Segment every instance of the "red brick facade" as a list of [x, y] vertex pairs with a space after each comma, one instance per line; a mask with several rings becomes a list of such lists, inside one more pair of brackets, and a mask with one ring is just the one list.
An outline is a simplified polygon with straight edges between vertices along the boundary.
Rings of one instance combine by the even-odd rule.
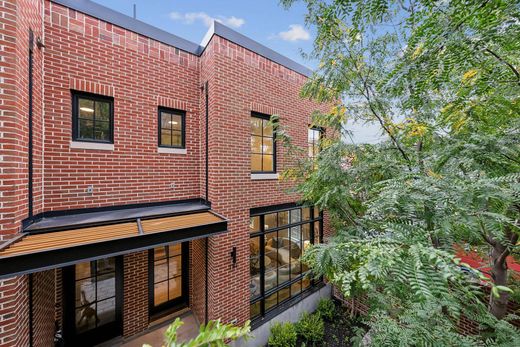
[[[28, 33], [30, 28], [46, 47], [34, 47], [33, 96], [34, 148], [34, 213], [151, 202], [206, 198], [212, 203], [212, 209], [228, 218], [228, 233], [208, 239], [208, 284], [205, 278], [205, 239], [190, 241], [190, 307], [201, 323], [206, 315], [206, 285], [208, 292], [208, 318], [243, 323], [249, 318], [249, 212], [250, 208], [296, 202], [299, 197], [286, 193], [289, 183], [276, 180], [252, 180], [250, 166], [250, 119], [252, 111], [278, 115], [296, 144], [306, 147], [309, 118], [315, 109], [326, 110], [330, 107], [299, 98], [299, 92], [307, 77], [217, 35], [212, 37], [201, 56], [195, 55], [50, 1], [0, 0], [0, 43], [3, 58], [0, 62], [0, 195], [0, 241], [21, 231], [21, 223], [28, 215], [27, 185], [28, 179]], [[114, 97], [114, 149], [108, 150], [71, 148], [71, 89]], [[148, 328], [148, 252], [141, 252], [124, 255], [123, 335], [127, 338]], [[28, 346], [28, 276], [0, 281], [0, 346]], [[61, 319], [61, 269], [35, 274], [32, 281], [38, 283], [33, 304], [33, 339], [38, 338], [38, 345], [47, 345], [54, 333], [53, 311], [59, 323]], [[186, 154], [159, 153], [157, 146], [158, 109], [161, 105], [186, 111]], [[209, 96], [208, 179], [209, 196], [205, 196], [206, 134], [205, 91], [202, 87], [207, 83]], [[281, 146], [277, 146], [277, 172], [281, 172], [290, 165]], [[237, 264], [233, 268], [230, 257], [231, 247], [237, 247]], [[93, 187], [93, 193], [86, 192], [88, 185]]]

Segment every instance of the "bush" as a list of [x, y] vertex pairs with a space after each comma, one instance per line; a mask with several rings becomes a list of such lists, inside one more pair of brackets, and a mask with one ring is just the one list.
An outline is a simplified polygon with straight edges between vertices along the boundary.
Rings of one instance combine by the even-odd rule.
[[316, 313], [323, 319], [328, 321], [332, 321], [334, 317], [336, 308], [334, 302], [330, 299], [322, 298], [319, 302], [318, 304]]
[[317, 314], [311, 314], [304, 312], [301, 316], [299, 321], [295, 324], [297, 334], [305, 341], [314, 345], [321, 342], [324, 337], [324, 322], [322, 318]]
[[297, 340], [297, 334], [295, 328], [293, 324], [289, 322], [283, 323], [284, 324], [277, 322], [272, 325], [270, 330], [271, 334], [268, 340], [268, 345], [271, 347], [295, 347]]

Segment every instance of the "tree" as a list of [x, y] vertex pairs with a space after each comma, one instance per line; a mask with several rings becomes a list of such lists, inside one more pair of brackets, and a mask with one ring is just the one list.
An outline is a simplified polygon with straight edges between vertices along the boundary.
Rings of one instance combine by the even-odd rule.
[[[249, 338], [250, 326], [248, 320], [244, 326], [245, 327], [236, 327], [230, 324], [221, 324], [219, 320], [213, 321], [209, 321], [207, 325], [201, 325], [199, 334], [194, 338], [185, 342], [177, 342], [177, 330], [184, 324], [178, 317], [168, 328], [165, 333], [165, 347], [224, 347], [229, 345], [225, 341], [232, 340], [236, 340], [241, 337], [245, 339]], [[152, 347], [147, 344], [142, 347]]]
[[[314, 121], [338, 136], [325, 139], [316, 164], [299, 155], [296, 166], [284, 175], [299, 182], [297, 189], [304, 199], [328, 210], [339, 236], [328, 245], [312, 247], [305, 257], [317, 273], [325, 275], [348, 295], [367, 293], [374, 307], [371, 324], [376, 336], [396, 336], [391, 324], [401, 327], [398, 340], [404, 341], [415, 333], [424, 333], [412, 339], [426, 343], [440, 341], [436, 332], [451, 331], [454, 338], [472, 345], [485, 342], [488, 334], [497, 345], [510, 333], [517, 338], [518, 333], [504, 320], [511, 292], [506, 257], [517, 256], [520, 230], [520, 6], [519, 0], [471, 1], [387, 0], [304, 0], [307, 7], [306, 22], [317, 29], [313, 52], [308, 57], [320, 60], [319, 68], [302, 90], [303, 97], [336, 103], [328, 114], [314, 114]], [[350, 145], [348, 125], [351, 121], [378, 123], [386, 140], [376, 145]], [[463, 245], [474, 251], [489, 252], [492, 266], [491, 279], [455, 259], [454, 245]], [[480, 323], [483, 331], [480, 337], [462, 338], [455, 328], [461, 312]], [[444, 321], [425, 331], [417, 328], [406, 330], [410, 322], [429, 324], [425, 311]], [[486, 282], [492, 292], [487, 307], [481, 303], [484, 293], [482, 282]], [[279, 140], [294, 148], [281, 129]], [[291, 6], [295, 0], [282, 0], [285, 6]]]

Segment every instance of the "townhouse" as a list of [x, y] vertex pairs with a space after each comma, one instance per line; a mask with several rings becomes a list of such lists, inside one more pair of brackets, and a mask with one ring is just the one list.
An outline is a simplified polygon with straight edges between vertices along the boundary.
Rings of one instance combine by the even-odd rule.
[[298, 259], [309, 244], [321, 242], [329, 230], [326, 216], [316, 208], [300, 205], [298, 196], [288, 192], [291, 183], [279, 179], [280, 173], [292, 163], [281, 146], [274, 141], [275, 135], [269, 120], [275, 113], [298, 145], [315, 154], [322, 131], [309, 128], [311, 112], [331, 108], [299, 97], [299, 91], [312, 71], [218, 22], [213, 24], [200, 46], [88, 0], [0, 0], [0, 228], [0, 346], [53, 346], [56, 342], [68, 346], [90, 346], [102, 343], [118, 344], [153, 330], [157, 321], [167, 322], [188, 309], [200, 324], [212, 319], [241, 324], [250, 319], [259, 341], [264, 338], [268, 321], [288, 312], [296, 316], [300, 308], [314, 303], [320, 295], [327, 295], [322, 283], [306, 276], [308, 270]]

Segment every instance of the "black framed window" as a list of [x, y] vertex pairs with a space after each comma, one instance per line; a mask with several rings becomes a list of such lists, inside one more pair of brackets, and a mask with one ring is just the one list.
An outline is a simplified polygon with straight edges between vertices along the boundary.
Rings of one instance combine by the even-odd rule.
[[188, 244], [187, 242], [157, 247], [149, 251], [149, 295], [150, 313], [155, 314], [169, 311], [169, 309], [176, 308], [187, 304], [188, 284]]
[[159, 146], [162, 147], [181, 148], [185, 148], [185, 112], [180, 110], [171, 109], [160, 107], [158, 112], [159, 118]]
[[94, 94], [72, 91], [73, 133], [73, 140], [78, 141], [113, 143], [113, 125], [114, 121], [113, 102], [113, 98]]
[[322, 135], [322, 129], [314, 127], [312, 127], [308, 129], [308, 156], [313, 160], [315, 159], [318, 154], [320, 150], [320, 142]]
[[312, 244], [319, 243], [323, 241], [323, 217], [317, 208], [307, 207], [293, 207], [279, 210], [271, 210], [267, 213], [251, 215], [250, 224], [250, 307], [251, 319], [258, 320], [288, 301], [301, 298], [303, 294], [311, 289], [315, 283], [313, 279], [308, 275], [309, 271], [308, 267], [300, 261], [303, 251]]
[[276, 147], [273, 127], [269, 124], [270, 116], [257, 113], [252, 113], [251, 122], [251, 173], [272, 173], [276, 172]]

